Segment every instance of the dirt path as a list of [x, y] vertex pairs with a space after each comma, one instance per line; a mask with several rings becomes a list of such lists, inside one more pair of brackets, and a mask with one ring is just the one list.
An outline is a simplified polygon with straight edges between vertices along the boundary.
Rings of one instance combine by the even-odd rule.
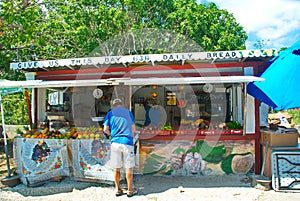
[[[265, 191], [254, 187], [251, 183], [251, 176], [241, 175], [204, 176], [189, 177], [156, 176], [134, 175], [134, 185], [139, 191], [138, 195], [128, 199], [126, 195], [119, 197], [115, 197], [114, 192], [114, 187], [111, 185], [97, 183], [81, 182], [75, 181], [70, 178], [66, 178], [59, 182], [50, 181], [41, 186], [35, 187], [29, 187], [23, 184], [12, 187], [3, 186], [0, 181], [0, 200], [3, 201], [55, 201], [72, 201], [87, 200], [91, 201], [102, 200], [126, 200], [149, 201], [183, 201], [181, 200], [190, 201], [198, 200], [211, 201], [222, 201], [226, 200], [239, 201], [267, 201], [271, 200], [278, 201], [296, 201], [300, 200], [300, 191], [296, 193], [275, 192], [274, 190]], [[0, 145], [0, 178], [7, 176], [7, 167], [5, 157], [4, 147]], [[9, 151], [11, 170], [14, 171], [14, 166], [12, 150], [12, 142], [9, 146]], [[183, 187], [183, 191], [180, 191], [179, 185]], [[124, 181], [122, 185], [125, 189], [126, 185]]]
[[[22, 184], [12, 188], [4, 188], [0, 189], [0, 201], [12, 201], [16, 200], [21, 201], [74, 201], [87, 200], [91, 201], [108, 200], [116, 200], [157, 201], [194, 201], [198, 200], [211, 201], [222, 201], [226, 200], [235, 201], [267, 201], [271, 200], [276, 201], [298, 201], [300, 197], [300, 193], [290, 193], [276, 192], [272, 190], [265, 191], [252, 187], [245, 176], [230, 175], [214, 176], [185, 177], [159, 176], [153, 176], [135, 175], [134, 184], [135, 188], [138, 188], [139, 194], [129, 199], [126, 195], [119, 197], [115, 197], [114, 192], [114, 187], [110, 185], [82, 182], [78, 182], [68, 179], [58, 182], [50, 182], [38, 187], [28, 187]], [[180, 190], [179, 186], [183, 186], [183, 191]], [[125, 182], [121, 186], [126, 187]]]

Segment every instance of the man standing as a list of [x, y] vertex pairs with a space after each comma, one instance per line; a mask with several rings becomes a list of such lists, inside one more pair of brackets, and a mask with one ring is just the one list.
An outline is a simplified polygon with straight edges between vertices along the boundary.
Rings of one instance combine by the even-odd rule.
[[138, 193], [133, 187], [133, 168], [135, 164], [134, 157], [134, 150], [133, 133], [135, 133], [136, 127], [135, 129], [134, 118], [132, 112], [124, 107], [123, 101], [118, 98], [113, 100], [112, 105], [112, 109], [107, 114], [104, 120], [104, 133], [111, 136], [111, 164], [114, 169], [114, 179], [116, 190], [116, 197], [124, 194], [120, 186], [120, 169], [124, 166], [126, 173], [127, 189], [128, 187], [127, 196], [131, 197]]

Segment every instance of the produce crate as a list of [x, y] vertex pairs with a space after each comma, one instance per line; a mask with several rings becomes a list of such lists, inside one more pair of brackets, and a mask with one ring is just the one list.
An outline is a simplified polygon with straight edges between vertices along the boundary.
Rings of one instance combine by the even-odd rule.
[[231, 134], [231, 130], [224, 130], [220, 133], [223, 135], [230, 135]]
[[261, 143], [262, 145], [266, 145], [267, 140], [269, 142], [268, 146], [297, 146], [298, 144], [298, 138], [299, 134], [297, 130], [295, 129], [294, 129], [290, 132], [282, 133], [278, 133], [275, 131], [262, 131], [261, 134]]
[[172, 133], [168, 130], [159, 130], [157, 131], [157, 135], [158, 135], [162, 136], [163, 134], [163, 136], [168, 135], [170, 135]]

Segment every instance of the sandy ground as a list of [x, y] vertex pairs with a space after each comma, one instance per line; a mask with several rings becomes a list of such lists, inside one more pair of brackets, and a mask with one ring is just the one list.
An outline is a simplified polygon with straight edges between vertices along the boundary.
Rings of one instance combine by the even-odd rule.
[[[14, 201], [18, 200], [23, 201], [76, 201], [87, 200], [91, 201], [102, 200], [129, 200], [178, 201], [190, 201], [194, 200], [217, 201], [271, 201], [296, 201], [300, 200], [300, 192], [276, 192], [273, 190], [263, 190], [252, 186], [250, 182], [251, 177], [234, 175], [214, 176], [184, 177], [158, 176], [153, 176], [135, 175], [134, 180], [134, 184], [139, 192], [136, 196], [129, 198], [125, 195], [119, 197], [115, 197], [114, 192], [114, 187], [111, 185], [95, 183], [81, 182], [76, 182], [69, 178], [64, 179], [60, 182], [50, 182], [38, 187], [28, 187], [22, 184], [12, 187], [5, 187], [0, 189], [0, 201]], [[184, 192], [180, 192], [179, 186], [183, 186]], [[124, 181], [121, 186], [126, 186]]]
[[[118, 197], [114, 195], [115, 190], [112, 184], [111, 185], [98, 183], [84, 182], [75, 181], [70, 178], [65, 178], [58, 182], [50, 181], [38, 187], [29, 187], [23, 184], [20, 184], [14, 187], [10, 187], [0, 184], [0, 201], [79, 201], [86, 200], [91, 201], [118, 200], [159, 201], [191, 201], [195, 200], [212, 201], [290, 201], [300, 200], [300, 191], [294, 192], [277, 192], [273, 190], [266, 190], [259, 185], [253, 182], [256, 175], [234, 175], [183, 177], [140, 175], [134, 175], [134, 185], [138, 190], [138, 195], [129, 198], [125, 195]], [[4, 178], [7, 174], [7, 167], [3, 150], [0, 150], [0, 179]], [[10, 148], [10, 161], [11, 170], [14, 171], [14, 165]], [[183, 186], [183, 192], [180, 192], [179, 186]], [[126, 187], [125, 181], [123, 181], [121, 186]]]

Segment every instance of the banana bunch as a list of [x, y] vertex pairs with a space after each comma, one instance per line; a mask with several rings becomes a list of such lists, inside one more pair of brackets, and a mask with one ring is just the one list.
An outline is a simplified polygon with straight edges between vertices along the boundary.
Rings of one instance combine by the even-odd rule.
[[49, 128], [44, 128], [44, 130], [42, 132], [43, 135], [48, 135], [50, 131], [49, 132]]
[[204, 123], [204, 119], [201, 118], [197, 120], [193, 123], [196, 125], [198, 125], [202, 123], [203, 121]]

